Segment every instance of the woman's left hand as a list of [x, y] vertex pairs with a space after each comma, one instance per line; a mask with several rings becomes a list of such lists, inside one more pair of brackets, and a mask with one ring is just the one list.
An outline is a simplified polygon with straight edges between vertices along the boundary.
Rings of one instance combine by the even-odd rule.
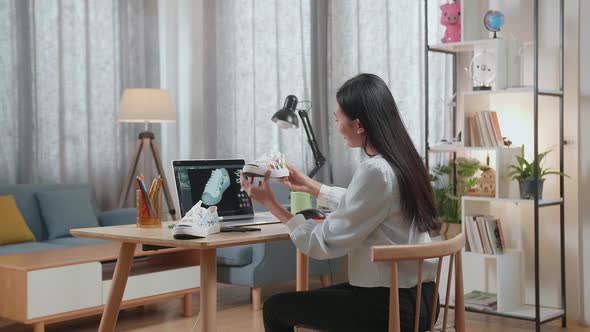
[[263, 205], [268, 208], [274, 204], [278, 204], [275, 197], [274, 193], [270, 187], [270, 176], [271, 172], [267, 171], [264, 177], [263, 181], [258, 180], [254, 177], [247, 178], [243, 173], [240, 176], [241, 182], [241, 186], [251, 198], [259, 202]]

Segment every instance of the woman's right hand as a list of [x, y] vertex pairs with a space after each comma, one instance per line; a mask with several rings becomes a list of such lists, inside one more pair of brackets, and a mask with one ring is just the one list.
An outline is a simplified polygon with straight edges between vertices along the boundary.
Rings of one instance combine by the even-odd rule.
[[289, 170], [289, 176], [280, 180], [281, 183], [293, 191], [304, 192], [311, 194], [313, 197], [317, 198], [319, 194], [321, 183], [314, 180], [299, 170], [292, 166], [288, 164], [287, 167]]

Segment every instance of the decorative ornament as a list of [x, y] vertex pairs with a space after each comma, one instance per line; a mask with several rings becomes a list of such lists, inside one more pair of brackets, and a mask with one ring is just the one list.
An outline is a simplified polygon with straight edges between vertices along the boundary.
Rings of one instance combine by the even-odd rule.
[[501, 28], [504, 24], [504, 15], [502, 12], [493, 10], [489, 10], [485, 15], [483, 20], [485, 28], [489, 31], [494, 33], [493, 38], [497, 38], [496, 34]]
[[495, 197], [496, 193], [496, 174], [495, 170], [488, 166], [482, 166], [483, 173], [481, 175], [478, 180], [477, 185], [475, 189], [474, 196], [490, 197]]
[[441, 24], [446, 27], [445, 33], [441, 41], [442, 43], [459, 42], [461, 41], [461, 8], [459, 0], [454, 2], [445, 4], [440, 6], [441, 12]]
[[496, 77], [496, 59], [495, 55], [487, 50], [484, 50], [473, 57], [468, 68], [467, 68], [472, 78], [473, 90], [479, 91], [480, 90], [491, 90]]

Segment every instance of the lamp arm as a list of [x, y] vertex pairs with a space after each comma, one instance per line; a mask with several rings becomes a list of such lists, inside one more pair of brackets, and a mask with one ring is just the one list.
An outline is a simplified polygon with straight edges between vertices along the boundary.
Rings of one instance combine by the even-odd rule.
[[299, 110], [298, 112], [303, 124], [309, 144], [311, 148], [315, 162], [315, 167], [309, 173], [308, 175], [311, 179], [315, 175], [326, 162], [325, 158], [320, 151], [319, 146], [316, 139], [308, 116], [307, 111]]

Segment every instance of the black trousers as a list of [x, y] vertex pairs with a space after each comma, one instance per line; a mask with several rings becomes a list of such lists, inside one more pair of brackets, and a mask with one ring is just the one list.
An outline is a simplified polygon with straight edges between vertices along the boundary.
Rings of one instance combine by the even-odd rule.
[[[266, 300], [263, 307], [263, 318], [266, 332], [293, 332], [295, 326], [304, 326], [329, 332], [364, 331], [378, 331], [387, 332], [389, 315], [389, 288], [383, 287], [368, 288], [353, 286], [347, 283], [310, 291], [284, 293], [275, 295]], [[414, 324], [416, 297], [416, 287], [412, 288], [399, 288], [399, 295], [401, 331], [413, 331]], [[423, 283], [422, 289], [419, 331], [428, 331], [430, 320], [435, 286], [434, 282]], [[436, 318], [440, 308], [437, 303]]]

